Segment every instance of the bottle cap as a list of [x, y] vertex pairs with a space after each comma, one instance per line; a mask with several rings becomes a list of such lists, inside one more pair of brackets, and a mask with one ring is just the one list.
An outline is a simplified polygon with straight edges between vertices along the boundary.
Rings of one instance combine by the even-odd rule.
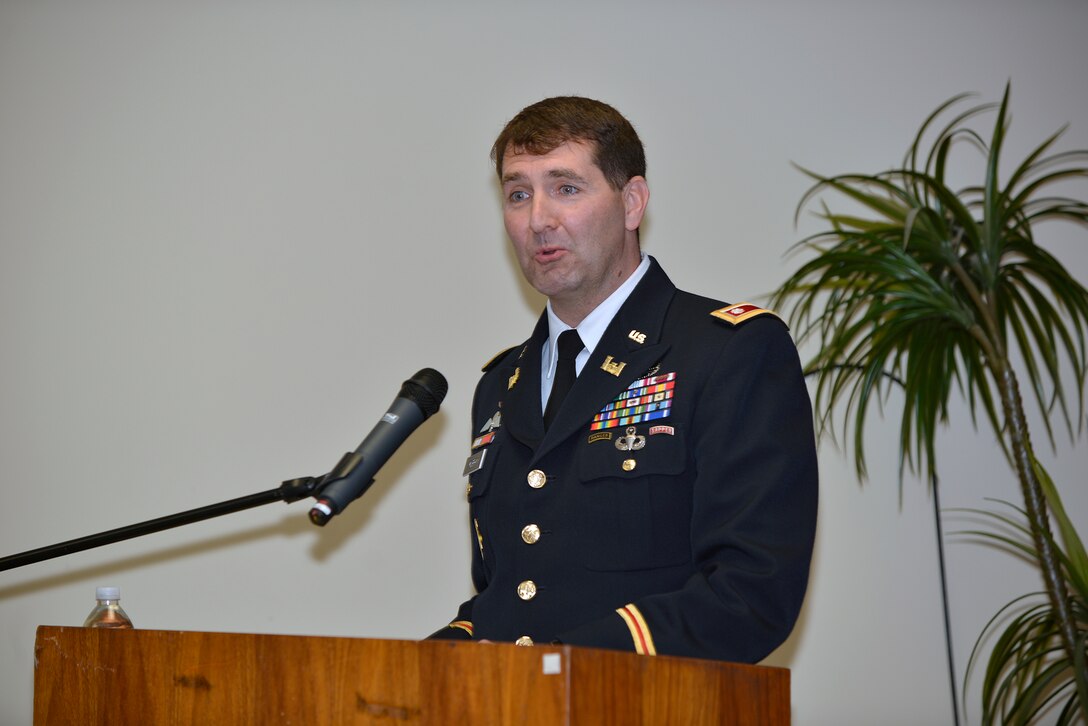
[[118, 600], [120, 596], [120, 589], [117, 587], [98, 587], [96, 590], [96, 600]]

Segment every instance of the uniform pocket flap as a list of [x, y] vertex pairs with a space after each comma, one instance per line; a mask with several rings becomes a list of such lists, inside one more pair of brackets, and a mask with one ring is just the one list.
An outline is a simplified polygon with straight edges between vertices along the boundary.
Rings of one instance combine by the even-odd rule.
[[619, 427], [611, 430], [592, 432], [579, 454], [579, 477], [585, 484], [604, 478], [630, 479], [654, 475], [677, 475], [685, 471], [687, 453], [682, 429], [675, 425], [658, 425], [648, 424], [639, 426]]

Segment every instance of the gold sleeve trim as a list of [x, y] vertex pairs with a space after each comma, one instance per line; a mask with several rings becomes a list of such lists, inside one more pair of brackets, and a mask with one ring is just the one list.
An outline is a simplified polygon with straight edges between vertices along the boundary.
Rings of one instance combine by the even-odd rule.
[[472, 622], [468, 621], [455, 621], [450, 623], [448, 627], [461, 629], [468, 633], [471, 636], [473, 636], [473, 626]]
[[634, 645], [636, 653], [642, 655], [656, 655], [656, 650], [650, 630], [642, 614], [634, 604], [628, 604], [616, 611], [628, 626]]

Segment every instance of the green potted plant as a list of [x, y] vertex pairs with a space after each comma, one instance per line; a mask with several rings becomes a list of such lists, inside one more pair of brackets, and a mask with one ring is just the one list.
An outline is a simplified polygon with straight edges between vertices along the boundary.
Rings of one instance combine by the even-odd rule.
[[[993, 635], [994, 643], [983, 674], [982, 713], [984, 723], [1024, 724], [1051, 707], [1058, 711], [1057, 724], [1082, 723], [1085, 717], [1083, 696], [1076, 691], [1088, 669], [1085, 660], [1085, 625], [1088, 621], [1088, 560], [1084, 547], [1064, 510], [1046, 472], [1040, 469], [1039, 477], [1065, 547], [1057, 549], [1063, 577], [1071, 594], [1070, 604], [1078, 626], [1079, 646], [1071, 670], [1068, 659], [1054, 653], [1060, 650], [1057, 621], [1045, 593], [1029, 593], [1005, 605], [989, 622], [976, 642], [968, 668], [968, 678], [984, 654], [984, 646]], [[995, 525], [991, 530], [976, 530], [971, 533], [995, 542], [1016, 554], [1036, 561], [1038, 557], [1023, 509], [1004, 501], [1018, 515], [1012, 516], [990, 511], [970, 510], [991, 519]]]
[[[859, 477], [865, 478], [863, 429], [870, 406], [882, 401], [893, 381], [901, 382], [906, 395], [900, 425], [901, 466], [933, 476], [935, 433], [948, 420], [948, 403], [954, 389], [966, 396], [976, 425], [980, 409], [991, 425], [1020, 483], [1028, 543], [1018, 543], [1039, 565], [1046, 597], [1041, 616], [1015, 621], [1000, 637], [984, 677], [984, 719], [1026, 722], [1057, 698], [1063, 721], [1083, 720], [1088, 703], [1085, 642], [1088, 631], [1088, 573], [1083, 547], [1064, 514], [1058, 496], [1034, 454], [1020, 390], [1020, 378], [1010, 362], [1018, 351], [1024, 379], [1046, 421], [1046, 434], [1053, 438], [1050, 417], [1059, 410], [1072, 437], [1071, 404], [1080, 427], [1086, 371], [1085, 331], [1088, 326], [1088, 292], [1056, 258], [1034, 242], [1033, 225], [1056, 219], [1088, 224], [1088, 203], [1051, 193], [1069, 179], [1088, 176], [1088, 151], [1052, 152], [1061, 130], [1038, 145], [1003, 182], [998, 167], [1010, 119], [1008, 86], [1001, 103], [961, 107], [966, 95], [952, 97], [927, 118], [908, 150], [902, 166], [874, 174], [821, 175], [804, 171], [816, 181], [798, 205], [798, 214], [826, 191], [846, 196], [858, 213], [833, 212], [824, 202], [817, 213], [829, 227], [797, 244], [812, 254], [774, 294], [772, 304], [786, 312], [801, 340], [814, 339], [818, 349], [807, 368], [816, 375], [815, 407], [820, 432], [830, 430], [834, 412], [841, 410], [843, 430], [853, 430], [855, 466]], [[965, 146], [982, 151], [985, 170], [982, 184], [953, 190], [946, 177], [952, 152]], [[971, 127], [980, 115], [997, 111], [989, 140]], [[1058, 515], [1065, 549], [1054, 539], [1050, 514]]]

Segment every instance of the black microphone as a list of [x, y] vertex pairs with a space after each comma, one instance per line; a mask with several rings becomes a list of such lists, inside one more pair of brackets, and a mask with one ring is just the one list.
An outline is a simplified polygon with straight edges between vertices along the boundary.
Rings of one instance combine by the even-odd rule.
[[389, 409], [355, 451], [345, 454], [336, 467], [322, 478], [318, 488], [317, 503], [310, 509], [309, 518], [314, 524], [322, 526], [365, 492], [373, 482], [373, 476], [417, 427], [437, 411], [448, 390], [448, 384], [443, 375], [434, 369], [424, 368], [404, 383]]

